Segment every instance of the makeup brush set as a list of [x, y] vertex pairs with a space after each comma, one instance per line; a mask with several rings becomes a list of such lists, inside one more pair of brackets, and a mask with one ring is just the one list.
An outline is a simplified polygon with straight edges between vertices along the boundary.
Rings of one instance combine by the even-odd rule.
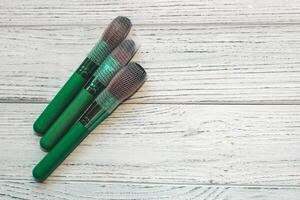
[[137, 63], [130, 61], [138, 49], [136, 43], [131, 39], [126, 39], [132, 25], [129, 19], [125, 17], [119, 16], [112, 21], [106, 29], [101, 38], [87, 56], [76, 71], [72, 75], [56, 95], [37, 119], [33, 126], [35, 132], [42, 136], [40, 140], [40, 145], [42, 149], [48, 152], [45, 156], [34, 168], [32, 173], [35, 179], [41, 182], [45, 180], [98, 124], [99, 124], [123, 102], [139, 89], [145, 80], [146, 76], [145, 70]]

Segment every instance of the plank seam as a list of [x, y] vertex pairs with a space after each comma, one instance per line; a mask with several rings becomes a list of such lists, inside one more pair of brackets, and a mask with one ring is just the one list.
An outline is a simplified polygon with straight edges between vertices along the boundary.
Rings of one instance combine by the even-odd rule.
[[[164, 185], [193, 186], [214, 187], [222, 187], [243, 188], [263, 188], [274, 189], [279, 188], [300, 189], [300, 185], [271, 185], [265, 184], [267, 185], [259, 184], [209, 184], [201, 183], [197, 184], [191, 183], [167, 182], [145, 182], [125, 181], [106, 181], [86, 180], [71, 180], [66, 179], [62, 180], [48, 180], [45, 182], [63, 182], [67, 181], [73, 183], [95, 183], [122, 184], [126, 184], [147, 185]], [[40, 184], [37, 182], [32, 180], [26, 179], [0, 179], [0, 182], [9, 181], [16, 182], [14, 181], [19, 181]]]
[[[260, 26], [299, 26], [300, 22], [256, 22], [258, 23], [252, 22], [244, 22], [246, 23], [240, 22], [227, 22], [225, 23], [174, 23], [156, 23], [154, 24], [134, 23], [134, 26], [142, 26], [146, 27], [161, 26], [165, 26], [174, 27], [178, 26], [182, 27], [195, 26], [255, 26], [253, 27]], [[82, 24], [78, 23], [79, 24], [21, 24], [23, 25], [15, 24], [0, 24], [0, 27], [6, 28], [13, 27], [67, 27], [65, 26], [72, 27], [80, 27], [95, 26], [99, 27], [99, 23], [86, 23]]]
[[[193, 103], [182, 103], [162, 102], [125, 102], [122, 104], [127, 105], [125, 104], [134, 105], [140, 105], [138, 104], [145, 105], [193, 105], [198, 106], [196, 105], [203, 106], [209, 105], [226, 106], [235, 106], [233, 105], [240, 106], [244, 106], [242, 105], [249, 106], [275, 106], [290, 106], [288, 105], [294, 106], [294, 105], [298, 106], [300, 105], [300, 101], [293, 101], [279, 102], [273, 101], [275, 102], [250, 102], [244, 101], [246, 102], [213, 102]], [[38, 101], [40, 102], [34, 101], [1, 101], [0, 99], [0, 104], [38, 104], [36, 105], [43, 104], [47, 104], [50, 102], [46, 101]]]

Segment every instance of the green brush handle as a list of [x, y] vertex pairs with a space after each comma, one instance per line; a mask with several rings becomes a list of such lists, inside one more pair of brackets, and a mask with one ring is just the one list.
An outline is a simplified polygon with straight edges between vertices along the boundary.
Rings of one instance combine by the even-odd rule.
[[[79, 121], [75, 123], [75, 124], [68, 132], [53, 148], [34, 168], [32, 173], [36, 180], [41, 182], [45, 180], [66, 158], [88, 135], [92, 130], [87, 128]], [[97, 125], [104, 120], [109, 114], [103, 110], [99, 114], [97, 122], [94, 124]]]
[[87, 108], [93, 101], [95, 99], [95, 95], [90, 94], [87, 90], [83, 89], [81, 91], [75, 98], [62, 114], [59, 117], [45, 134], [41, 139], [40, 141], [40, 145], [44, 150], [48, 151], [54, 147], [56, 143], [60, 140]]
[[83, 126], [80, 122], [77, 122], [69, 131], [41, 161], [34, 168], [32, 173], [36, 180], [41, 182], [45, 180], [64, 160], [80, 143], [88, 134], [89, 130]]
[[60, 90], [57, 94], [34, 123], [33, 128], [36, 133], [43, 135], [47, 130], [55, 121], [74, 98], [88, 81], [96, 70], [101, 64], [105, 58], [112, 50], [103, 40], [99, 40], [98, 42], [91, 51], [75, 72]]
[[86, 82], [87, 80], [81, 76], [77, 73], [73, 73], [73, 74], [70, 78], [60, 90], [57, 94], [45, 109], [35, 122], [33, 126], [35, 132], [36, 132], [40, 134], [44, 134], [51, 125], [63, 111], [65, 108], [72, 100], [81, 89]]

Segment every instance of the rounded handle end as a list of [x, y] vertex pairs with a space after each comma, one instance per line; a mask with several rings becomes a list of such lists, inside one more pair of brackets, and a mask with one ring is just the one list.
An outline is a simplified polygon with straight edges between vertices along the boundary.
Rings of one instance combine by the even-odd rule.
[[52, 146], [47, 140], [47, 139], [44, 138], [46, 137], [42, 137], [40, 140], [40, 146], [43, 151], [47, 152], [51, 150]]
[[32, 174], [32, 175], [37, 182], [43, 182], [46, 178], [48, 176], [44, 176], [46, 175], [42, 172], [44, 171], [40, 169], [39, 165], [38, 165], [33, 169]]
[[43, 125], [40, 121], [41, 120], [37, 120], [33, 125], [33, 129], [35, 132], [36, 133], [39, 135], [42, 135], [45, 131], [45, 129]]

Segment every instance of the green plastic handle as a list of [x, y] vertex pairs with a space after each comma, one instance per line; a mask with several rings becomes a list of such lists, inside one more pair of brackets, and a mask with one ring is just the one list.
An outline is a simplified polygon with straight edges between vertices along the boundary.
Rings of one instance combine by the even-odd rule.
[[80, 143], [89, 133], [89, 130], [82, 125], [82, 123], [78, 122], [77, 122], [60, 141], [55, 146], [34, 168], [32, 173], [36, 180], [41, 182], [45, 180], [64, 160]]
[[51, 125], [59, 116], [72, 100], [78, 93], [82, 88], [87, 81], [87, 80], [77, 73], [75, 72], [60, 90], [57, 94], [34, 123], [33, 128], [35, 132], [40, 134], [44, 134]]
[[86, 90], [82, 89], [81, 91], [70, 104], [54, 123], [41, 139], [40, 142], [40, 146], [46, 151], [48, 151], [52, 149], [55, 145], [66, 133], [71, 127], [78, 119], [93, 101], [96, 98]]

